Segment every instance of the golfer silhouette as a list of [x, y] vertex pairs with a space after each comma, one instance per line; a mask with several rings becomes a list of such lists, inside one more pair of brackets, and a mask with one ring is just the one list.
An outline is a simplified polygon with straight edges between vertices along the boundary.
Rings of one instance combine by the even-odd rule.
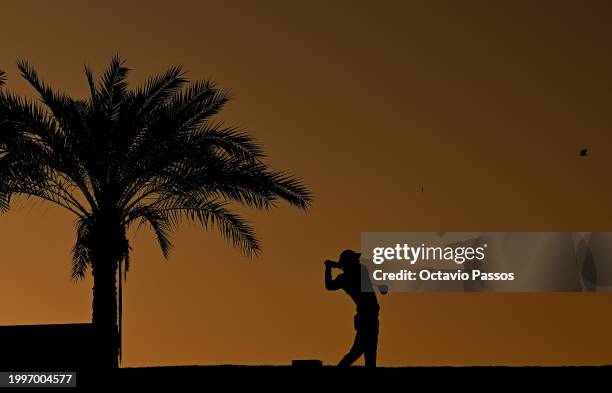
[[[378, 314], [380, 308], [366, 267], [359, 262], [361, 254], [350, 250], [346, 250], [341, 253], [338, 262], [330, 260], [325, 260], [325, 286], [327, 290], [334, 290], [343, 289], [352, 299], [356, 305], [356, 314], [354, 318], [354, 327], [356, 331], [354, 342], [350, 350], [337, 365], [340, 366], [349, 367], [364, 353], [366, 367], [376, 367], [376, 356], [378, 340], [379, 326]], [[332, 268], [343, 270], [334, 279], [332, 276]], [[381, 287], [382, 294], [387, 293]]]

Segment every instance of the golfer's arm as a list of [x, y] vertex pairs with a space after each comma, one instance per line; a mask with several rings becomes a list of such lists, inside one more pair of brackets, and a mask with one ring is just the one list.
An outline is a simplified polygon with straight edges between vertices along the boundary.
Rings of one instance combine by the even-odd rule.
[[341, 275], [340, 275], [334, 279], [332, 278], [331, 267], [326, 267], [325, 270], [325, 286], [327, 290], [337, 290], [341, 288]]

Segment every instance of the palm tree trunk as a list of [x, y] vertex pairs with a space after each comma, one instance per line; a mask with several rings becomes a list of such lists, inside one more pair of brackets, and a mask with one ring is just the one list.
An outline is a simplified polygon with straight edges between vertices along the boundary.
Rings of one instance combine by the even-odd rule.
[[97, 351], [97, 366], [104, 368], [118, 368], [119, 334], [117, 324], [117, 258], [112, 246], [107, 243], [105, 249], [103, 244], [91, 251], [92, 259], [93, 291], [93, 307], [92, 320], [98, 342], [95, 344]]

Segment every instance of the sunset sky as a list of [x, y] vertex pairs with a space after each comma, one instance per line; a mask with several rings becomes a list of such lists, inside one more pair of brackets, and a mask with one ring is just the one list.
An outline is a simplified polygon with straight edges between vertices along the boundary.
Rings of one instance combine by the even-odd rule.
[[[172, 254], [166, 262], [150, 231], [131, 231], [132, 265], [124, 290], [124, 366], [192, 364], [287, 364], [295, 358], [314, 358], [335, 364], [352, 344], [354, 306], [346, 295], [323, 290], [323, 260], [336, 257], [345, 248], [359, 249], [361, 231], [612, 231], [612, 50], [612, 4], [608, 1], [264, 1], [156, 1], [3, 1], [0, 7], [0, 68], [8, 73], [7, 90], [33, 95], [16, 70], [17, 57], [30, 60], [49, 84], [79, 97], [88, 94], [82, 65], [87, 62], [99, 74], [116, 52], [127, 59], [133, 86], [172, 65], [183, 64], [192, 79], [212, 79], [235, 96], [218, 118], [248, 129], [264, 147], [273, 169], [286, 169], [302, 178], [314, 194], [313, 208], [305, 212], [283, 205], [271, 212], [244, 211], [254, 224], [264, 248], [260, 257], [248, 260], [215, 233], [187, 224], [175, 234]], [[599, 364], [612, 362], [612, 293], [531, 294], [399, 293], [381, 298], [379, 365], [506, 364]], [[75, 237], [73, 216], [42, 201], [20, 201], [0, 221], [3, 248], [0, 263], [0, 325], [84, 322], [91, 320], [91, 279], [74, 283], [70, 278], [70, 253]], [[590, 148], [591, 156], [579, 158], [580, 148]]]

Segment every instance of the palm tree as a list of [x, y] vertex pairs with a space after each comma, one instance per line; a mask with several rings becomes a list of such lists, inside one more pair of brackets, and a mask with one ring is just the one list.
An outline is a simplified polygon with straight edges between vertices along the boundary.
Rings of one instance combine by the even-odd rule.
[[[3, 212], [9, 209], [9, 194], [5, 193], [0, 190], [0, 212]], [[0, 70], [0, 87], [1, 89], [6, 80], [6, 76], [4, 71]], [[0, 158], [1, 160], [3, 154], [3, 150], [0, 146]]]
[[72, 252], [72, 278], [81, 279], [91, 269], [93, 280], [92, 321], [99, 338], [101, 365], [116, 368], [119, 349], [117, 314], [117, 273], [121, 276], [121, 263], [128, 271], [130, 246], [126, 234], [127, 229], [134, 224], [148, 226], [155, 235], [163, 255], [167, 257], [171, 247], [170, 235], [182, 220], [192, 220], [207, 228], [215, 227], [236, 247], [249, 256], [259, 254], [260, 246], [251, 225], [228, 208], [228, 203], [259, 209], [271, 209], [281, 199], [304, 210], [309, 207], [312, 196], [301, 181], [283, 172], [272, 171], [266, 163], [262, 148], [245, 132], [213, 119], [229, 100], [229, 95], [209, 81], [188, 82], [180, 66], [150, 78], [141, 88], [129, 89], [126, 80], [129, 70], [116, 55], [97, 82], [88, 66], [84, 67], [90, 93], [86, 99], [77, 99], [54, 90], [40, 79], [35, 69], [27, 61], [17, 61], [21, 74], [38, 93], [41, 103], [0, 90], [0, 195], [7, 205], [13, 195], [39, 198], [63, 207], [76, 216], [76, 240]]

